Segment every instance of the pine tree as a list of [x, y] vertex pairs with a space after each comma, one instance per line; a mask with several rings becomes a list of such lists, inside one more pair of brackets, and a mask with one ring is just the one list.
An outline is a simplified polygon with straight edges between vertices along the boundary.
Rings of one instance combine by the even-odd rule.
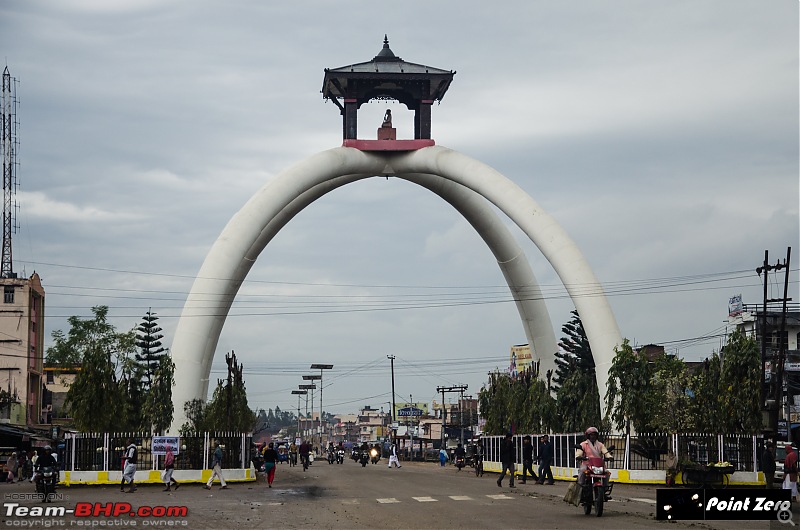
[[167, 350], [162, 347], [161, 339], [164, 337], [160, 332], [163, 330], [157, 324], [158, 317], [149, 309], [142, 321], [136, 329], [136, 346], [139, 348], [140, 352], [136, 354], [136, 360], [143, 366], [144, 382], [143, 386], [145, 391], [151, 388], [157, 370], [163, 357], [167, 355]]

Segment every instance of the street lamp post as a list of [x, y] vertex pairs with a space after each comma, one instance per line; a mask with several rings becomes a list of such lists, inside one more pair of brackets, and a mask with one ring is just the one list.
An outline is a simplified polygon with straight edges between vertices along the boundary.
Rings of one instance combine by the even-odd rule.
[[333, 368], [333, 364], [323, 364], [315, 363], [310, 366], [310, 369], [315, 370], [317, 369], [320, 370], [319, 381], [320, 379], [320, 409], [319, 432], [319, 438], [320, 448], [322, 448], [322, 426], [323, 406], [322, 397], [323, 381], [322, 383], [323, 374], [322, 376], [324, 370], [328, 370]]
[[305, 390], [293, 390], [291, 393], [298, 396], [298, 415], [297, 413], [298, 420], [297, 437], [301, 436], [300, 435], [300, 405], [301, 395], [307, 395], [308, 392]]
[[[302, 375], [303, 380], [314, 382], [321, 379], [321, 376], [317, 375]], [[312, 426], [312, 432], [313, 430], [314, 423], [313, 418], [313, 390], [312, 393], [312, 412], [311, 416]], [[321, 434], [318, 442], [321, 444]], [[321, 381], [320, 382], [320, 395], [321, 393]], [[320, 418], [321, 416], [321, 407], [320, 409]], [[313, 432], [312, 434], [312, 442], [313, 440]], [[321, 422], [320, 425], [321, 428]]]
[[[302, 390], [310, 390], [311, 392], [311, 402], [312, 400], [311, 408], [312, 426], [313, 424], [313, 390], [316, 389], [316, 385], [312, 383], [313, 384], [307, 384], [299, 385], [298, 388]], [[305, 375], [304, 378], [305, 380]]]

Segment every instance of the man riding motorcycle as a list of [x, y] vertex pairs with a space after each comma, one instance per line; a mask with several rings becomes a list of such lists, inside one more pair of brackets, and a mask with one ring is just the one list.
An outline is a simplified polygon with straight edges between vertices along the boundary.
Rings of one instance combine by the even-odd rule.
[[33, 476], [31, 481], [37, 484], [42, 476], [40, 470], [45, 467], [57, 468], [57, 463], [55, 459], [52, 455], [52, 450], [50, 446], [46, 446], [37, 459]]
[[[594, 427], [588, 427], [585, 432], [587, 439], [580, 443], [580, 449], [576, 449], [575, 457], [581, 461], [581, 465], [578, 474], [578, 484], [583, 485], [585, 473], [584, 472], [587, 468], [587, 463], [584, 458], [596, 457], [613, 460], [613, 456], [602, 442], [598, 441], [599, 433], [598, 429]], [[603, 485], [607, 491], [608, 483], [608, 475], [603, 480]]]

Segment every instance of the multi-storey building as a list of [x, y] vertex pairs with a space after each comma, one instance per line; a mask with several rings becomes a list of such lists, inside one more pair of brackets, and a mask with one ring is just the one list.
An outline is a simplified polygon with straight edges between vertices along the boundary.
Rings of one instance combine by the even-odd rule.
[[0, 284], [3, 290], [3, 298], [0, 307], [0, 422], [23, 426], [43, 423], [42, 410], [44, 326], [45, 293], [39, 276], [35, 271], [29, 279], [14, 278], [0, 278]]

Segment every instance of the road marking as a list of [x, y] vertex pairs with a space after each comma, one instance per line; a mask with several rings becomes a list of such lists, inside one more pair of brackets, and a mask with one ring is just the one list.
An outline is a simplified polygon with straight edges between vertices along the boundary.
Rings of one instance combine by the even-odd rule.
[[391, 503], [399, 503], [400, 501], [395, 498], [378, 498], [380, 499], [376, 499], [378, 503], [384, 504]]
[[457, 501], [467, 501], [472, 500], [472, 498], [468, 496], [450, 496], [451, 499]]
[[419, 502], [439, 502], [435, 499], [431, 497], [411, 497], [415, 500]]
[[652, 499], [646, 498], [630, 498], [629, 500], [647, 503], [654, 504], [658, 503], [657, 502], [657, 501]]
[[347, 500], [342, 500], [342, 504], [355, 505], [361, 504], [360, 503], [359, 499], [349, 499]]
[[503, 494], [493, 494], [495, 495], [489, 494], [491, 495], [487, 495], [487, 497], [498, 500], [507, 499], [512, 499], [512, 497], [507, 496]]

